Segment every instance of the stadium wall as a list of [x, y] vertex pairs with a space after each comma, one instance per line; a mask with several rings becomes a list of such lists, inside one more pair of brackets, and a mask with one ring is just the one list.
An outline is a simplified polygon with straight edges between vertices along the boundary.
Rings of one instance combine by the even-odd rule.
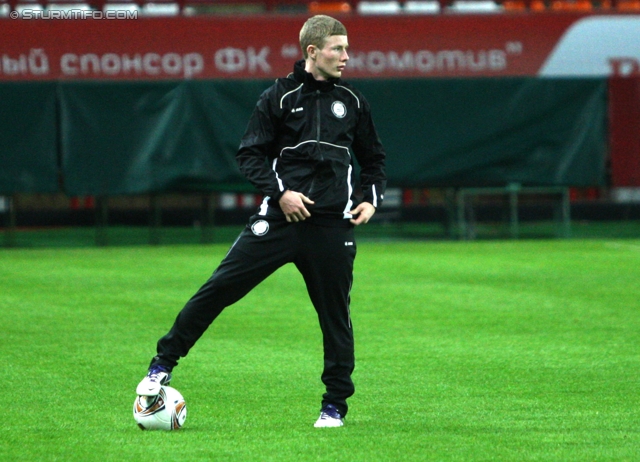
[[[631, 14], [541, 13], [537, 14], [366, 17], [346, 16], [342, 19], [350, 30], [351, 54], [348, 79], [356, 79], [374, 106], [375, 116], [390, 153], [390, 172], [397, 185], [424, 187], [440, 185], [486, 185], [514, 181], [526, 183], [640, 187], [640, 97], [637, 90], [640, 79], [640, 16]], [[136, 193], [172, 189], [246, 188], [231, 157], [258, 93], [276, 77], [286, 75], [300, 54], [295, 37], [303, 16], [277, 16], [144, 18], [125, 20], [0, 20], [0, 135], [5, 141], [0, 149], [0, 194], [64, 191], [68, 195]], [[188, 113], [194, 123], [185, 122]]]

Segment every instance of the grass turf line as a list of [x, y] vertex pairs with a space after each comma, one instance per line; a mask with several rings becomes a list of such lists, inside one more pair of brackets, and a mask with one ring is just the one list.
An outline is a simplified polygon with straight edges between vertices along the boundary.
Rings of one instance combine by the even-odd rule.
[[291, 264], [280, 270], [239, 303], [225, 311], [175, 371], [173, 385], [185, 395], [189, 411], [184, 430], [172, 433], [139, 431], [131, 415], [135, 387], [143, 375], [158, 337], [166, 332], [180, 308], [219, 263], [228, 245], [161, 247], [13, 250], [0, 251], [0, 354], [4, 360], [2, 404], [10, 419], [0, 432], [0, 460], [335, 460], [371, 461], [420, 460], [636, 460], [640, 449], [638, 379], [640, 370], [639, 303], [640, 240], [360, 243], [351, 305], [356, 337], [356, 391], [344, 429], [313, 429], [322, 390], [319, 376], [322, 364], [320, 331], [301, 278]]

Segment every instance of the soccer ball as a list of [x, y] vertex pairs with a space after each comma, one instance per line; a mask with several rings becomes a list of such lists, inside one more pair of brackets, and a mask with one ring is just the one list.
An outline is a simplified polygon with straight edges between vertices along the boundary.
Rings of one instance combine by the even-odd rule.
[[137, 396], [134, 402], [133, 409], [133, 416], [138, 426], [143, 430], [176, 430], [182, 427], [186, 419], [187, 413], [186, 403], [182, 395], [175, 389], [169, 386], [162, 386], [160, 392], [157, 396]]

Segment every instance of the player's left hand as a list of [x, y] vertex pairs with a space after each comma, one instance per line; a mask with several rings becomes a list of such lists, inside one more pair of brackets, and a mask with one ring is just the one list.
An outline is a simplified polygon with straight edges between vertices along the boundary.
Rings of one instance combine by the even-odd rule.
[[376, 209], [373, 205], [367, 202], [362, 202], [355, 208], [348, 213], [352, 214], [355, 218], [350, 219], [350, 222], [356, 226], [362, 224], [366, 224], [375, 213]]

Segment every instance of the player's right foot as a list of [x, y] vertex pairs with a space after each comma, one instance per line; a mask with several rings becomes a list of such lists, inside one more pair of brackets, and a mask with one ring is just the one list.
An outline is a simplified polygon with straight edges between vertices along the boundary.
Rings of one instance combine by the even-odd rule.
[[314, 427], [318, 428], [335, 427], [340, 427], [344, 425], [343, 418], [337, 408], [333, 404], [328, 404], [322, 408], [320, 416], [314, 425]]
[[137, 395], [144, 396], [155, 396], [159, 394], [162, 386], [165, 385], [169, 385], [171, 378], [171, 374], [169, 370], [163, 366], [159, 365], [155, 365], [150, 368], [146, 377], [138, 384], [136, 391]]

